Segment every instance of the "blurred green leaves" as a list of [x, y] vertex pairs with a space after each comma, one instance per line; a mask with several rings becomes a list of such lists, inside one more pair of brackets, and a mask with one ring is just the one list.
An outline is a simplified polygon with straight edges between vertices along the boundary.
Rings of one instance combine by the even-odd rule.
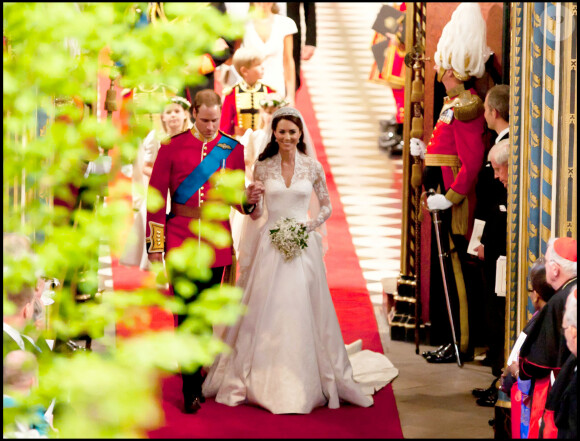
[[[154, 278], [148, 279], [140, 291], [105, 293], [93, 301], [79, 304], [74, 301], [74, 291], [78, 287], [94, 294], [98, 280], [98, 258], [105, 243], [115, 257], [121, 255], [128, 233], [125, 221], [133, 216], [130, 202], [131, 185], [112, 184], [122, 165], [134, 162], [139, 144], [151, 128], [148, 119], [135, 117], [142, 111], [158, 111], [162, 105], [162, 95], [154, 97], [148, 107], [130, 108], [130, 130], [125, 130], [103, 110], [104, 90], [99, 80], [114, 78], [119, 89], [160, 90], [167, 89], [177, 93], [201, 79], [196, 72], [200, 55], [212, 51], [218, 37], [233, 39], [241, 36], [243, 25], [201, 3], [164, 3], [167, 20], [138, 28], [136, 5], [145, 11], [148, 3], [28, 3], [3, 3], [3, 31], [5, 39], [3, 58], [3, 219], [5, 232], [19, 232], [33, 239], [35, 258], [4, 256], [3, 293], [33, 285], [38, 275], [63, 279], [71, 277], [77, 285], [56, 289], [56, 303], [50, 307], [50, 330], [45, 337], [74, 338], [86, 333], [94, 338], [102, 336], [105, 328], [118, 320], [139, 319], [131, 313], [157, 307], [172, 313], [190, 313], [186, 327], [169, 332], [145, 332], [128, 339], [119, 339], [105, 352], [43, 355], [39, 385], [20, 407], [4, 412], [4, 432], [19, 416], [24, 418], [34, 404], [47, 405], [55, 397], [57, 405], [54, 424], [61, 438], [125, 438], [142, 437], [163, 420], [157, 394], [160, 372], [176, 373], [179, 365], [186, 369], [209, 364], [226, 346], [207, 332], [213, 323], [233, 324], [242, 310], [240, 305], [241, 291], [230, 286], [203, 291], [198, 300], [185, 308], [181, 300], [162, 295], [155, 285], [167, 282], [163, 266], [153, 265]], [[230, 245], [229, 235], [218, 222], [228, 219], [230, 204], [239, 204], [243, 197], [243, 176], [223, 175], [213, 200], [203, 211], [200, 232], [203, 242], [189, 241], [166, 256], [168, 272], [175, 269], [188, 276], [180, 282], [193, 294], [196, 289], [191, 280], [209, 280], [214, 253], [206, 241], [221, 247]], [[87, 163], [112, 147], [113, 167], [110, 174], [84, 179]], [[82, 207], [73, 212], [53, 204], [54, 197], [74, 201], [73, 187], [87, 185]], [[156, 211], [164, 202], [160, 194], [148, 194], [149, 209]], [[14, 304], [5, 301], [4, 314], [14, 312]]]

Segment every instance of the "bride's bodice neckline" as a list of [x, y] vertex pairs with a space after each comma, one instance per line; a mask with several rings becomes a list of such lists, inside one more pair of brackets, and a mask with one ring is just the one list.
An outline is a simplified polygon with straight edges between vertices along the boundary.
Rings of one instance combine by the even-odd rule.
[[288, 184], [288, 182], [283, 174], [282, 169], [282, 157], [278, 152], [277, 156], [279, 157], [280, 170], [280, 174], [284, 183], [285, 187], [288, 189], [290, 188], [293, 182], [293, 179], [295, 174], [298, 151], [296, 151], [295, 154], [294, 163], [292, 168], [292, 172], [290, 176], [290, 180]]

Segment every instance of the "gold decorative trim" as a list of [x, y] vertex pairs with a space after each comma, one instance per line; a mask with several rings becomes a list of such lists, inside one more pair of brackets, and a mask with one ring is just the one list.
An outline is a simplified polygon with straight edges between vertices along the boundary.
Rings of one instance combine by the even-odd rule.
[[164, 225], [149, 220], [150, 236], [146, 239], [146, 243], [149, 245], [148, 252], [151, 253], [161, 253], [165, 251], [164, 244], [165, 246]]
[[[568, 2], [560, 4], [562, 9], [566, 8], [569, 12], [561, 15], [565, 18], [561, 25], [561, 36], [568, 36], [561, 39], [558, 64], [561, 68], [561, 75], [558, 79], [560, 87], [559, 120], [558, 145], [558, 157], [554, 164], [558, 171], [553, 180], [558, 195], [561, 203], [555, 205], [556, 217], [556, 230], [555, 235], [577, 238], [577, 194], [575, 190], [577, 186], [577, 168], [569, 165], [577, 163], [577, 149], [569, 146], [577, 146], [577, 90], [573, 96], [571, 95], [572, 73], [577, 74], [577, 58], [572, 57], [572, 40], [577, 35], [574, 29], [577, 12], [577, 7], [575, 3]], [[567, 208], [570, 203], [570, 212]], [[572, 194], [568, 193], [570, 188]]]
[[[518, 292], [523, 292], [522, 287], [526, 286], [529, 263], [528, 250], [527, 245], [530, 240], [527, 214], [530, 208], [528, 201], [529, 190], [528, 167], [530, 163], [530, 144], [535, 140], [530, 138], [530, 111], [531, 93], [523, 93], [524, 97], [521, 110], [522, 120], [520, 132], [522, 139], [521, 148], [519, 201], [520, 199], [520, 235], [517, 239], [520, 245], [519, 254], [516, 258], [518, 262], [518, 282], [515, 288]], [[524, 3], [523, 24], [522, 36], [524, 40], [522, 55], [522, 66], [521, 77], [522, 91], [528, 90], [529, 86], [528, 81], [531, 70], [533, 30], [533, 23], [534, 7], [534, 3]], [[527, 314], [527, 306], [528, 300], [527, 296], [517, 296], [517, 333], [521, 332], [528, 319]]]
[[425, 166], [445, 166], [456, 167], [460, 168], [462, 164], [459, 159], [458, 155], [444, 154], [425, 154]]
[[452, 189], [449, 189], [445, 196], [446, 198], [454, 204], [459, 204], [463, 201], [465, 200], [466, 196], [459, 193], [458, 193]]

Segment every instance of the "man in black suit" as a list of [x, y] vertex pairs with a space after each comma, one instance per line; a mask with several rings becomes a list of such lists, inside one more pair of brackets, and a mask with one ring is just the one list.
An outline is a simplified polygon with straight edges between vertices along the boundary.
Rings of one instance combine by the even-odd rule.
[[[498, 157], [502, 173], [505, 172], [505, 177], [495, 179], [491, 159], [495, 160], [491, 151], [487, 161], [480, 171], [476, 187], [477, 203], [475, 210], [475, 218], [485, 221], [480, 247], [475, 248], [482, 263], [482, 269], [484, 292], [484, 313], [488, 339], [487, 343], [488, 349], [486, 357], [481, 363], [490, 367], [495, 378], [490, 387], [484, 390], [474, 388], [473, 393], [478, 399], [476, 404], [492, 408], [497, 400], [498, 390], [496, 385], [504, 365], [505, 321], [505, 298], [495, 294], [496, 264], [498, 257], [506, 255], [507, 213], [507, 171], [509, 155], [509, 85], [496, 85], [487, 92], [484, 104], [484, 115], [489, 129], [497, 133], [493, 149]], [[501, 153], [497, 154], [499, 144], [502, 144]], [[505, 184], [501, 179], [506, 179]]]
[[[301, 60], [307, 61], [313, 56], [316, 45], [316, 20], [315, 3], [311, 2], [287, 2], [287, 16], [295, 21], [299, 31], [293, 35], [293, 55], [295, 63], [296, 81], [296, 90], [297, 92], [301, 84], [300, 79], [300, 64]], [[304, 18], [306, 30], [305, 45], [302, 47], [302, 40], [301, 17], [300, 15], [301, 5], [303, 5]]]

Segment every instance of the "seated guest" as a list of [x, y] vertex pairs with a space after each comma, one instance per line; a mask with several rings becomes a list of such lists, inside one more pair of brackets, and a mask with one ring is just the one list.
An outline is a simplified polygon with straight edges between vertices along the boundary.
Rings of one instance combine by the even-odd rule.
[[[522, 339], [526, 337], [538, 316], [539, 311], [543, 308], [553, 295], [556, 292], [546, 279], [545, 259], [541, 257], [534, 262], [529, 274], [529, 280], [531, 288], [528, 288], [529, 296], [535, 311], [533, 315], [522, 331], [518, 340]], [[500, 389], [506, 393], [511, 399], [511, 428], [513, 438], [519, 438], [520, 428], [521, 398], [521, 390], [518, 394], [518, 385], [517, 381], [519, 372], [519, 367], [517, 354], [518, 350], [514, 348], [508, 360], [508, 366], [503, 370], [500, 381]]]
[[569, 294], [573, 291], [576, 285], [577, 267], [577, 240], [567, 237], [550, 239], [545, 255], [546, 265], [546, 278], [548, 282], [556, 291], [554, 295], [540, 311], [521, 348], [519, 362], [519, 377], [518, 382], [522, 391], [522, 412], [520, 434], [522, 438], [535, 438], [539, 436], [540, 421], [544, 411], [546, 398], [551, 388], [551, 374], [556, 377], [570, 354], [562, 329], [562, 322], [565, 304]]
[[577, 288], [569, 295], [566, 303], [562, 326], [568, 348], [571, 353], [556, 379], [548, 396], [540, 433], [540, 438], [577, 439], [577, 420], [578, 416], [577, 401]]
[[[35, 355], [31, 352], [18, 349], [7, 353], [3, 361], [3, 408], [15, 407], [30, 394], [31, 389], [37, 384], [37, 379], [38, 363]], [[29, 425], [21, 421], [15, 421], [14, 427], [9, 426], [5, 433], [12, 437], [46, 437], [48, 434], [49, 423], [45, 418], [45, 409], [38, 407], [34, 408], [36, 418]]]

